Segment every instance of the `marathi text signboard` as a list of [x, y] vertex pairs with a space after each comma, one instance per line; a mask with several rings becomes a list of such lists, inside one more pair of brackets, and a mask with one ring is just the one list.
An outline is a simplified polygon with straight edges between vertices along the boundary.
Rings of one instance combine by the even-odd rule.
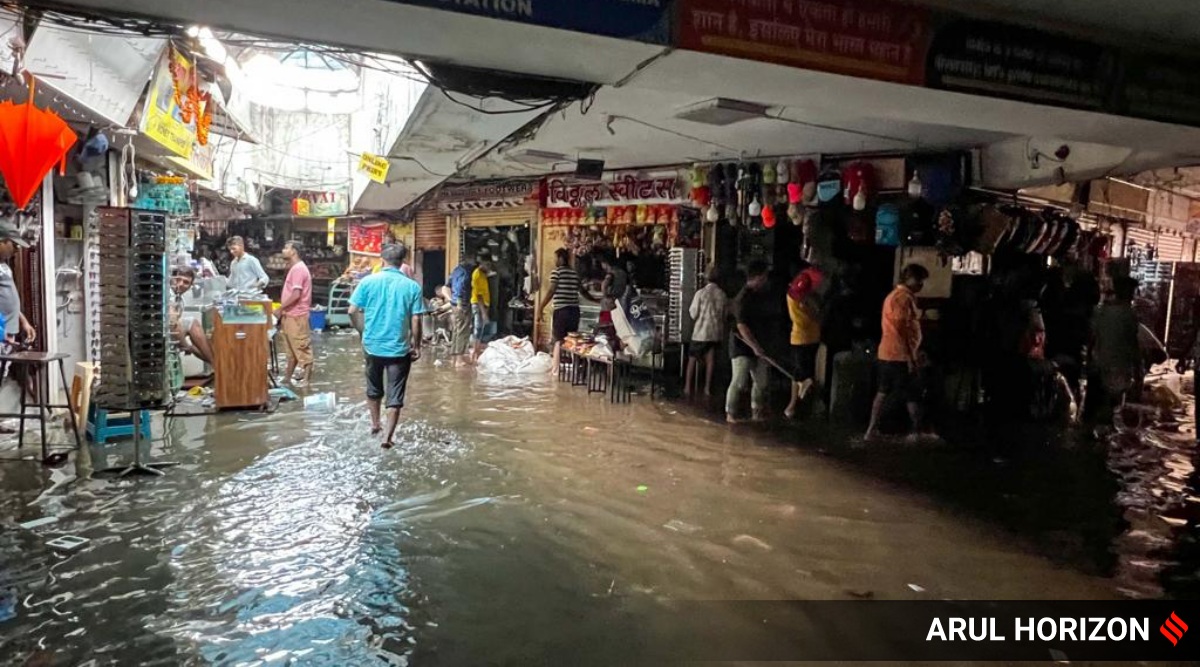
[[175, 79], [171, 71], [174, 66], [181, 81], [192, 81], [192, 62], [173, 48], [168, 48], [163, 55], [149, 89], [140, 127], [142, 133], [186, 160], [191, 160], [194, 148], [197, 143], [196, 120], [193, 116], [187, 124], [183, 120], [183, 113], [178, 101], [186, 96], [186, 91], [177, 97]]
[[913, 7], [872, 0], [681, 0], [677, 46], [681, 48], [866, 78], [920, 85], [924, 75], [925, 49], [928, 42], [929, 21], [927, 12]]
[[1116, 68], [1116, 52], [1094, 44], [1019, 27], [981, 21], [955, 21], [939, 28], [930, 50], [926, 84], [933, 88], [988, 95], [1050, 105], [1099, 110], [1107, 106], [1115, 80]]
[[663, 204], [684, 204], [690, 201], [687, 190], [683, 186], [678, 173], [671, 171], [644, 175], [627, 173], [611, 175], [601, 182], [580, 182], [557, 178], [547, 179], [545, 191], [545, 207], [578, 209], [594, 207]]
[[1200, 126], [1200, 63], [1159, 56], [1136, 55], [1125, 58], [1123, 62], [1124, 73], [1115, 112], [1128, 116], [1172, 123]]
[[673, 0], [392, 0], [402, 3], [546, 27], [658, 44], [669, 43]]

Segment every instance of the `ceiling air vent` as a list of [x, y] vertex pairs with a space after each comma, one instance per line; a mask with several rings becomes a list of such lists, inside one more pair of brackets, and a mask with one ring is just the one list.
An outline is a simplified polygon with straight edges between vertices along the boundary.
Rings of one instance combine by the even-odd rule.
[[753, 103], [723, 98], [714, 98], [684, 107], [674, 117], [694, 122], [717, 126], [724, 126], [752, 119], [765, 117], [767, 107]]

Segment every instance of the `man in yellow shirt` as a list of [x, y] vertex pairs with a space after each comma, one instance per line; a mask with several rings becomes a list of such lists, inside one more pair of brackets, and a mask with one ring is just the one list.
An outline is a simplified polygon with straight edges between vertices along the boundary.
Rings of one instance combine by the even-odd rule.
[[784, 414], [787, 419], [794, 418], [798, 405], [805, 400], [814, 383], [816, 375], [816, 361], [821, 338], [821, 329], [817, 299], [817, 292], [823, 280], [821, 271], [802, 259], [798, 273], [789, 286], [786, 299], [792, 326], [790, 338], [794, 376], [792, 385], [791, 400]]
[[493, 267], [492, 257], [486, 254], [481, 254], [478, 259], [477, 267], [472, 274], [471, 281], [471, 300], [474, 323], [475, 346], [472, 362], [476, 361], [486, 345], [495, 337], [497, 328], [496, 324], [492, 319], [492, 297], [490, 288], [489, 277]]

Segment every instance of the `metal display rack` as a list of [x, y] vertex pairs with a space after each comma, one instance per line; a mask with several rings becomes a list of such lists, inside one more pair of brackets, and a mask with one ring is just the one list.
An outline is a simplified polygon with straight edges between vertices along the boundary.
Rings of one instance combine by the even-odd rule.
[[680, 343], [690, 341], [694, 324], [690, 312], [690, 307], [695, 294], [702, 285], [705, 277], [705, 256], [701, 250], [688, 248], [674, 248], [669, 251], [670, 282], [669, 287], [669, 307], [667, 325], [667, 343]]
[[132, 473], [162, 475], [160, 468], [176, 464], [143, 462], [141, 451], [141, 419], [143, 410], [164, 407], [169, 401], [167, 368], [168, 358], [166, 316], [166, 247], [167, 217], [164, 213], [121, 208], [103, 208], [98, 210], [99, 327], [101, 376], [92, 401], [99, 408], [130, 413], [133, 421], [134, 461], [130, 466], [107, 470], [124, 476]]

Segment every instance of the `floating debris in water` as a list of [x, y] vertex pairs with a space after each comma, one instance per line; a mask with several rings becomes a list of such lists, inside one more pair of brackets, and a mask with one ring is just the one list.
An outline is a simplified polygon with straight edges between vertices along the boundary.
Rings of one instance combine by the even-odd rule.
[[18, 524], [20, 528], [28, 530], [55, 523], [59, 520], [57, 516], [48, 516]]
[[700, 531], [700, 527], [676, 519], [672, 519], [662, 526], [669, 530], [685, 534], [693, 534]]
[[49, 541], [45, 544], [49, 547], [57, 551], [70, 553], [78, 550], [87, 545], [90, 540], [80, 537], [67, 535]]

